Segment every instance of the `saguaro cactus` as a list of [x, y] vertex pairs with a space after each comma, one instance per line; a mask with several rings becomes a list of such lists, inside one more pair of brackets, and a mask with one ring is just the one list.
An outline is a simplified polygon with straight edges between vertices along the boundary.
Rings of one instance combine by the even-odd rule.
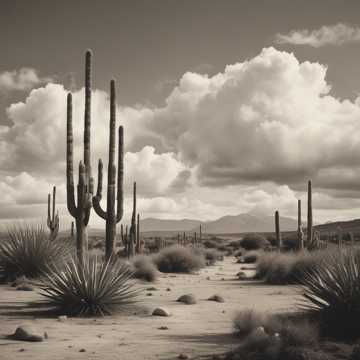
[[129, 239], [130, 243], [129, 252], [129, 256], [133, 256], [135, 255], [136, 247], [136, 202], [136, 182], [134, 182], [133, 187], [133, 209], [131, 222], [130, 231], [130, 237]]
[[282, 250], [281, 249], [281, 237], [280, 228], [279, 217], [279, 213], [277, 210], [275, 213], [275, 224], [276, 242], [276, 246], [278, 247], [278, 251]]
[[80, 262], [83, 262], [85, 247], [87, 250], [87, 226], [89, 221], [92, 204], [93, 188], [94, 188], [93, 179], [91, 175], [91, 165], [90, 160], [91, 150], [90, 146], [91, 110], [91, 59], [92, 55], [90, 51], [86, 51], [85, 81], [85, 105], [84, 128], [84, 162], [80, 161], [79, 168], [79, 176], [77, 188], [77, 206], [75, 202], [75, 193], [73, 163], [73, 140], [72, 117], [72, 96], [70, 92], [67, 97], [67, 141], [66, 164], [67, 194], [67, 205], [69, 213], [74, 217], [76, 224], [76, 233], [77, 255]]
[[71, 225], [71, 233], [70, 234], [72, 239], [73, 239], [75, 234], [74, 227], [74, 223], [72, 220]]
[[304, 248], [304, 243], [302, 225], [301, 207], [301, 201], [299, 198], [298, 203], [298, 230], [297, 228], [298, 236], [298, 246], [299, 250], [303, 250]]
[[119, 126], [118, 149], [118, 167], [117, 190], [117, 208], [115, 213], [115, 198], [116, 176], [115, 153], [115, 139], [116, 117], [116, 106], [115, 81], [111, 79], [110, 88], [110, 113], [109, 146], [108, 176], [107, 197], [107, 207], [106, 211], [102, 210], [100, 202], [102, 197], [103, 169], [103, 164], [101, 159], [99, 159], [98, 166], [98, 184], [96, 196], [93, 197], [93, 205], [95, 213], [106, 221], [106, 233], [105, 254], [106, 260], [110, 259], [114, 252], [116, 232], [116, 224], [123, 218], [123, 175], [124, 171], [123, 158], [123, 127]]
[[52, 206], [52, 212], [51, 209], [51, 195], [49, 192], [48, 197], [48, 207], [47, 226], [49, 227], [50, 231], [50, 237], [53, 241], [56, 238], [59, 230], [59, 215], [57, 211], [55, 215], [56, 195], [56, 186], [53, 187]]
[[202, 240], [202, 227], [200, 223], [199, 228], [199, 241], [201, 244]]
[[313, 240], [313, 224], [312, 205], [312, 184], [310, 179], [308, 182], [308, 192], [307, 221], [307, 246], [312, 246]]
[[139, 254], [142, 252], [142, 245], [140, 237], [140, 216], [141, 215], [137, 214], [137, 219], [136, 236], [136, 253]]

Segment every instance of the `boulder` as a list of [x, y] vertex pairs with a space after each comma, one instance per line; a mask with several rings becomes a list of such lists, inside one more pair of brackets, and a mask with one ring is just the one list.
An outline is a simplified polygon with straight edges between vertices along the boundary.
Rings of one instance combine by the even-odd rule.
[[171, 315], [166, 309], [162, 308], [156, 308], [152, 313], [153, 316], [158, 316], [167, 317]]
[[180, 296], [177, 300], [177, 302], [181, 302], [188, 305], [195, 304], [197, 303], [195, 296], [192, 294], [187, 294]]
[[11, 338], [15, 340], [24, 341], [36, 342], [40, 342], [44, 340], [44, 338], [41, 334], [30, 327], [28, 326], [19, 326], [15, 331], [15, 333], [9, 336]]

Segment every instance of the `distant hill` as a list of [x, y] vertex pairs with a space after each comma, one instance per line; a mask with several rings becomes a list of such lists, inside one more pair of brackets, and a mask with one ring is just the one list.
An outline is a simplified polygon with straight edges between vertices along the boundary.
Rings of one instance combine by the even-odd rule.
[[[148, 218], [141, 221], [141, 232], [181, 232], [198, 231], [199, 225], [201, 224], [205, 233], [218, 234], [230, 234], [250, 232], [270, 232], [274, 231], [274, 216], [258, 216], [250, 214], [241, 214], [234, 216], [224, 216], [214, 221], [204, 222], [197, 220], [188, 219], [176, 220], [167, 220], [151, 218]], [[297, 226], [297, 222], [295, 219], [284, 217], [280, 217], [280, 226], [282, 231], [287, 231], [296, 230]]]
[[319, 232], [324, 233], [328, 232], [333, 233], [337, 232], [339, 227], [340, 227], [343, 232], [350, 232], [358, 234], [360, 233], [360, 219], [353, 219], [355, 220], [344, 221], [330, 222], [323, 224], [314, 226], [315, 229], [321, 231]]

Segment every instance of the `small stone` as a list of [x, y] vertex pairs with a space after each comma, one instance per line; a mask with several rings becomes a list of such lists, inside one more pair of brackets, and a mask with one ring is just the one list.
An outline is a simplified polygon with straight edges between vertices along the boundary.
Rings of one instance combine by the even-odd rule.
[[195, 296], [192, 294], [187, 294], [180, 296], [177, 300], [177, 302], [181, 302], [188, 305], [195, 304], [197, 303]]
[[168, 330], [168, 327], [166, 326], [162, 326], [157, 329], [161, 330]]
[[241, 271], [238, 273], [237, 274], [237, 278], [238, 276], [239, 280], [244, 280], [248, 279], [248, 277], [245, 272]]
[[67, 320], [67, 316], [65, 315], [60, 315], [62, 316], [58, 316], [58, 321], [63, 322], [65, 322]]
[[86, 349], [83, 348], [78, 351], [80, 352], [86, 352]]
[[145, 294], [148, 296], [152, 296], [154, 294], [150, 293]]
[[213, 301], [221, 303], [225, 302], [224, 298], [221, 296], [217, 294], [214, 295], [208, 298], [209, 301]]
[[187, 354], [181, 353], [180, 355], [179, 353], [178, 359], [185, 360], [189, 359], [189, 356]]
[[207, 275], [206, 280], [210, 280], [210, 276], [208, 276]]
[[25, 350], [26, 349], [23, 348], [19, 349], [19, 352], [24, 352]]
[[44, 332], [44, 339], [48, 339], [49, 337], [47, 332]]
[[33, 286], [29, 284], [24, 283], [19, 285], [16, 288], [16, 290], [23, 291], [34, 291], [34, 287]]
[[170, 316], [170, 313], [166, 310], [163, 308], [157, 308], [153, 311], [152, 315], [155, 316], [161, 316], [166, 317]]
[[171, 291], [171, 288], [167, 288], [166, 291]]
[[155, 287], [150, 287], [145, 289], [148, 291], [157, 291], [159, 290]]
[[14, 339], [15, 340], [25, 341], [36, 342], [40, 342], [44, 340], [43, 336], [37, 333], [36, 332], [35, 330], [28, 326], [21, 326], [16, 329], [14, 334], [10, 335], [9, 337]]

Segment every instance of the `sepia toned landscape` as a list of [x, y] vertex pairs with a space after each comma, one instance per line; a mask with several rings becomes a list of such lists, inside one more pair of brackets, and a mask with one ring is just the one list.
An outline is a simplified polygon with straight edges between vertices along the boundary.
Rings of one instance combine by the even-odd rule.
[[359, 83], [360, 35], [359, 4], [351, 1], [341, 4], [334, 0], [322, 0], [311, 5], [300, 2], [248, 0], [122, 1], [89, 2], [78, 0], [61, 2], [6, 0], [0, 4], [0, 32], [7, 56], [0, 60], [0, 308], [0, 359], [77, 359], [288, 360], [360, 360], [360, 195], [359, 191], [360, 111]]

